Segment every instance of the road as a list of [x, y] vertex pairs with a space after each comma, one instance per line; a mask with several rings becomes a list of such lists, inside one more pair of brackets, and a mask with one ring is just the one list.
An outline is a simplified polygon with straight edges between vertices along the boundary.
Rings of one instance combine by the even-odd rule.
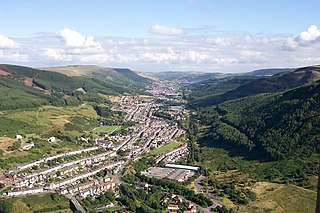
[[70, 199], [71, 201], [74, 205], [76, 209], [82, 213], [86, 213], [86, 211], [81, 205], [75, 197], [71, 197]]
[[213, 208], [218, 207], [216, 206], [220, 206], [222, 205], [218, 203], [217, 196], [216, 196], [209, 192], [210, 193], [208, 193], [203, 190], [203, 186], [201, 184], [202, 180], [206, 178], [202, 175], [201, 176], [197, 178], [194, 182], [194, 184], [198, 193], [203, 193], [207, 196], [206, 197], [210, 198], [213, 203], [213, 205], [207, 208], [204, 208], [199, 206], [199, 210], [200, 209], [204, 212], [210, 212], [210, 209]]
[[203, 187], [201, 184], [202, 181], [205, 177], [201, 175], [201, 176], [197, 178], [194, 182], [194, 184], [198, 193], [203, 193], [204, 192]]

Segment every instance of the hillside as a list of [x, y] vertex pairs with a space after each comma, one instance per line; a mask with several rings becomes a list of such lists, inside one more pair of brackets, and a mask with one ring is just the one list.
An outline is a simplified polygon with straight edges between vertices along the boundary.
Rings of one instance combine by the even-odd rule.
[[216, 79], [223, 78], [227, 76], [231, 76], [231, 74], [215, 73], [195, 72], [189, 71], [191, 72], [183, 71], [165, 71], [163, 72], [147, 73], [155, 77], [162, 80], [174, 81], [187, 82], [191, 83], [192, 82], [198, 82], [207, 80], [212, 79]]
[[216, 79], [209, 79], [204, 81], [198, 82], [193, 83], [185, 86], [185, 89], [193, 92], [189, 94], [189, 101], [192, 103], [199, 100], [200, 99], [204, 99], [215, 95], [219, 95], [234, 89], [242, 85], [258, 78], [259, 77], [243, 75], [238, 75], [240, 76], [228, 76], [224, 78]]
[[112, 70], [111, 72], [115, 72], [118, 76], [111, 79], [109, 78], [101, 78], [101, 76], [94, 76], [96, 74], [79, 76], [71, 76], [60, 73], [36, 69], [28, 67], [1, 64], [0, 67], [0, 90], [3, 94], [0, 98], [0, 109], [15, 109], [33, 107], [44, 105], [53, 105], [58, 106], [73, 105], [77, 105], [85, 101], [96, 102], [101, 102], [105, 100], [98, 94], [109, 95], [116, 95], [126, 93], [138, 93], [150, 80], [146, 79], [143, 84], [141, 81], [145, 79], [140, 76], [135, 78], [134, 74], [125, 76]]
[[290, 157], [309, 156], [314, 153], [319, 153], [320, 149], [319, 139], [320, 127], [320, 81], [285, 92], [272, 94], [263, 94], [222, 103], [216, 107], [204, 108], [199, 111], [198, 118], [204, 125], [210, 126], [206, 134], [213, 139], [212, 143], [222, 143], [239, 146], [247, 154], [249, 150], [259, 158], [281, 159]]
[[272, 68], [274, 69], [270, 68], [272, 69], [262, 69], [256, 70], [246, 73], [247, 75], [256, 76], [270, 76], [280, 73], [286, 72], [290, 72], [294, 70], [295, 69], [289, 68]]
[[152, 82], [151, 78], [146, 78], [129, 69], [125, 68], [113, 68], [103, 67], [91, 65], [71, 65], [73, 66], [68, 66], [52, 67], [42, 68], [43, 70], [47, 70], [60, 73], [71, 76], [80, 76], [84, 77], [85, 76], [106, 81], [110, 84], [114, 86], [120, 86], [125, 88], [129, 90], [139, 90], [147, 84]]
[[250, 96], [263, 93], [271, 93], [283, 91], [287, 89], [294, 88], [305, 84], [314, 82], [320, 80], [320, 66], [310, 66], [296, 69], [291, 72], [279, 73], [270, 77], [264, 77], [254, 80], [250, 81], [222, 94], [213, 94], [205, 96], [198, 95], [197, 93], [191, 95], [198, 97], [197, 99], [191, 101], [191, 106], [208, 106], [218, 104], [223, 102], [229, 100]]
[[94, 73], [98, 73], [113, 72], [113, 70], [112, 68], [96, 66], [94, 65], [71, 65], [67, 66], [49, 67], [43, 67], [38, 69], [43, 70], [44, 70], [56, 72], [64, 74], [70, 76], [74, 76], [89, 75]]

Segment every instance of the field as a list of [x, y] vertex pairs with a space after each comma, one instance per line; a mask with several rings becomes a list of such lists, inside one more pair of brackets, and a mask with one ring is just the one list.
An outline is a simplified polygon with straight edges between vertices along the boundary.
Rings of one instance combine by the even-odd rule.
[[161, 147], [155, 149], [151, 151], [151, 154], [158, 155], [174, 149], [178, 147], [184, 143], [184, 138], [176, 140], [173, 140], [169, 143]]
[[[39, 108], [20, 110], [10, 110], [4, 111], [0, 116], [0, 149], [4, 151], [4, 155], [0, 158], [0, 171], [12, 168], [19, 164], [26, 163], [42, 157], [46, 155], [50, 155], [69, 150], [79, 149], [83, 147], [83, 144], [75, 143], [75, 140], [82, 135], [91, 135], [93, 127], [97, 125], [97, 120], [98, 116], [92, 106], [88, 104], [84, 104], [80, 106], [66, 107], [44, 106]], [[21, 146], [22, 148], [28, 142], [32, 142], [36, 145], [28, 151], [14, 150], [16, 151], [8, 151], [8, 147], [14, 143], [16, 134], [22, 135]], [[50, 143], [46, 140], [54, 135], [57, 139], [56, 143]], [[62, 140], [57, 138], [58, 134], [62, 135], [66, 139]]]
[[54, 130], [64, 130], [65, 125], [71, 122], [74, 117], [77, 116], [82, 117], [88, 120], [95, 120], [97, 117], [96, 113], [92, 107], [93, 106], [82, 104], [84, 105], [73, 107], [64, 107], [44, 106], [39, 108], [33, 109], [18, 110], [6, 111], [0, 116], [0, 137], [3, 136], [13, 137], [17, 134], [22, 134], [22, 135], [35, 133], [41, 135], [50, 132]]
[[56, 194], [45, 194], [43, 195], [37, 195], [27, 196], [23, 197], [11, 198], [0, 200], [0, 203], [6, 205], [8, 210], [7, 212], [14, 213], [18, 213], [41, 212], [71, 212], [68, 199], [63, 196]]
[[0, 137], [0, 149], [4, 150], [8, 150], [6, 149], [13, 144], [14, 140], [13, 138], [5, 137]]
[[103, 133], [111, 133], [121, 128], [121, 126], [99, 126], [101, 127], [94, 128], [94, 130], [93, 131], [98, 134]]
[[[271, 183], [264, 183], [262, 188], [266, 188], [266, 190], [262, 190], [261, 193], [257, 200], [251, 203], [247, 206], [241, 208], [241, 211], [254, 212], [262, 212], [266, 213], [271, 212], [282, 213], [298, 213], [302, 212], [307, 213], [311, 213], [315, 212], [316, 200], [316, 192], [311, 190], [306, 189], [291, 185], [282, 185], [278, 184], [274, 185]], [[258, 191], [261, 191], [261, 184], [258, 183]], [[253, 191], [257, 190], [253, 186]]]

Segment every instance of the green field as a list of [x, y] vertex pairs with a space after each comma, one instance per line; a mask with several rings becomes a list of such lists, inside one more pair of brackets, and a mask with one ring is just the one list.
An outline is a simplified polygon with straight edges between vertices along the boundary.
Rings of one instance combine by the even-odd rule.
[[171, 142], [161, 147], [155, 149], [151, 151], [151, 154], [158, 155], [174, 149], [178, 147], [184, 143], [184, 141], [182, 140], [172, 140]]
[[61, 195], [55, 194], [45, 194], [43, 195], [36, 195], [21, 197], [14, 198], [0, 199], [0, 206], [5, 206], [5, 208], [1, 208], [0, 212], [9, 213], [18, 213], [25, 212], [23, 213], [36, 212], [69, 212], [71, 213], [70, 207], [68, 199]]
[[121, 128], [121, 126], [101, 126], [96, 128], [95, 127], [94, 132], [98, 134], [105, 133], [111, 133]]
[[31, 134], [35, 133], [40, 135], [41, 134], [47, 133], [53, 130], [65, 130], [65, 125], [78, 125], [77, 119], [73, 122], [74, 117], [81, 117], [85, 119], [88, 123], [95, 122], [98, 116], [92, 106], [84, 104], [80, 106], [66, 107], [45, 106], [38, 108], [19, 110], [14, 110], [2, 111], [2, 114], [0, 116], [0, 136], [5, 136], [13, 137], [17, 134]]

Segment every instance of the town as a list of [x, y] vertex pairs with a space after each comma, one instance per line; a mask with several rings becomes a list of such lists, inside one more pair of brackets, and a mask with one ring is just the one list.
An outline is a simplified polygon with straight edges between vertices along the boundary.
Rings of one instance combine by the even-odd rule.
[[[188, 116], [188, 112], [183, 106], [182, 94], [177, 87], [170, 83], [168, 84], [156, 83], [146, 91], [153, 96], [121, 96], [114, 103], [113, 110], [121, 111], [126, 113], [125, 121], [130, 121], [136, 124], [127, 128], [127, 134], [119, 133], [110, 134], [106, 133], [101, 133], [99, 138], [95, 138], [92, 142], [88, 142], [88, 147], [80, 150], [71, 151], [53, 156], [48, 156], [26, 164], [20, 165], [13, 169], [6, 172], [4, 184], [12, 189], [3, 194], [4, 197], [9, 197], [56, 192], [70, 198], [79, 211], [83, 211], [83, 209], [76, 199], [82, 199], [88, 196], [97, 196], [105, 191], [114, 189], [121, 182], [120, 178], [123, 171], [129, 163], [138, 159], [141, 155], [149, 153], [150, 151], [164, 146], [173, 140], [184, 136], [185, 132], [178, 124], [177, 121], [182, 121]], [[193, 176], [199, 168], [168, 164], [167, 163], [166, 168], [150, 168], [144, 174], [149, 177], [166, 178], [176, 181], [183, 181]], [[185, 142], [179, 146], [156, 156], [156, 162], [173, 163], [177, 161], [188, 153], [188, 144]], [[182, 103], [182, 105], [166, 106], [166, 110], [163, 114], [163, 109], [166, 102], [173, 103]], [[52, 138], [49, 140], [56, 140]]]

